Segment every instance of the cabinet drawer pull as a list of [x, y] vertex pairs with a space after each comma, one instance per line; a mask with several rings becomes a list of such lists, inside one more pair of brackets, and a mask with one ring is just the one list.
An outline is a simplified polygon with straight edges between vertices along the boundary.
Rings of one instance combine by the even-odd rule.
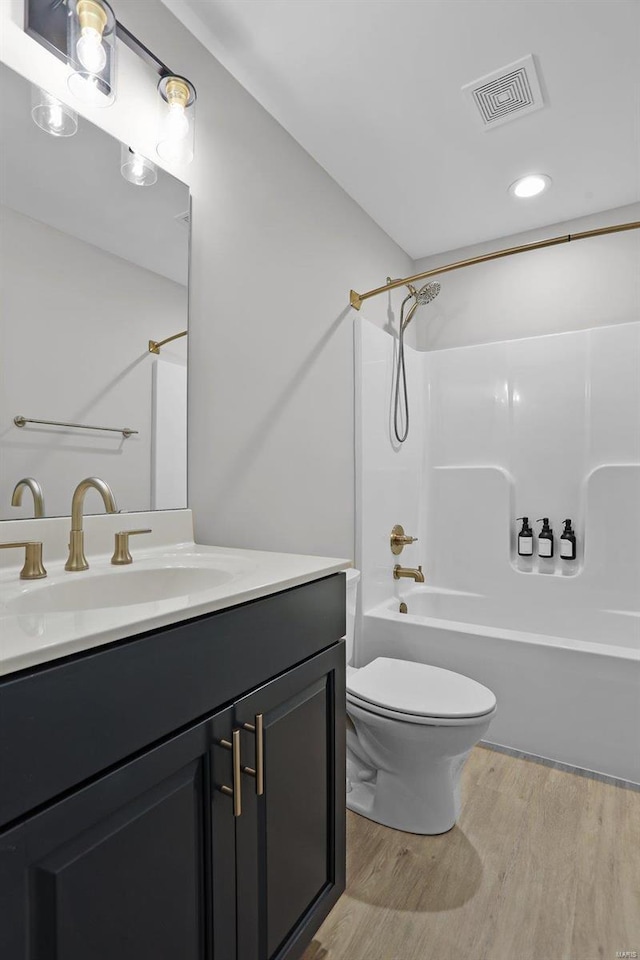
[[255, 734], [256, 738], [255, 753], [256, 758], [255, 762], [256, 768], [244, 767], [243, 771], [256, 779], [256, 795], [261, 796], [264, 792], [264, 743], [263, 720], [263, 714], [257, 714], [255, 717], [255, 724], [245, 723], [242, 725], [243, 729]]
[[224, 748], [232, 750], [233, 770], [233, 786], [222, 785], [219, 789], [223, 794], [233, 797], [233, 813], [235, 818], [241, 816], [242, 810], [241, 785], [240, 735], [240, 729], [235, 729], [232, 733], [232, 742], [223, 739], [217, 742]]

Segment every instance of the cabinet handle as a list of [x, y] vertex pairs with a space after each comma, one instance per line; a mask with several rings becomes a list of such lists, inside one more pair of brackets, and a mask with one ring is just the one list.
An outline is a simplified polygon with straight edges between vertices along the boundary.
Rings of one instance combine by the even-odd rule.
[[256, 795], [261, 796], [264, 792], [264, 743], [263, 720], [263, 714], [257, 714], [255, 717], [255, 724], [245, 723], [242, 725], [243, 729], [255, 734], [256, 738], [255, 751], [256, 761], [256, 768], [246, 767], [242, 768], [244, 772], [256, 778]]
[[233, 813], [235, 818], [241, 816], [242, 810], [241, 785], [240, 735], [240, 729], [235, 729], [232, 733], [232, 742], [223, 739], [217, 742], [224, 748], [232, 750], [233, 770], [233, 786], [222, 785], [219, 789], [224, 794], [233, 797]]

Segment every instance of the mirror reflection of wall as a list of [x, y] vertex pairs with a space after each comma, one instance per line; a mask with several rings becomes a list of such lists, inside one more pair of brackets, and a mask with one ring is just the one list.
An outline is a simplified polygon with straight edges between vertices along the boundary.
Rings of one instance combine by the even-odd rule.
[[[0, 520], [33, 516], [33, 498], [26, 490], [20, 507], [11, 507], [12, 488], [21, 477], [35, 477], [44, 490], [46, 516], [68, 515], [74, 486], [85, 476], [96, 475], [110, 483], [121, 511], [186, 507], [186, 336], [167, 344], [156, 357], [148, 352], [148, 340], [162, 340], [187, 328], [189, 225], [189, 191], [185, 185], [158, 168], [156, 182], [149, 186], [135, 186], [121, 175], [121, 144], [81, 117], [73, 137], [50, 136], [32, 121], [32, 85], [5, 66], [0, 66], [0, 131], [0, 304]], [[137, 430], [127, 439], [120, 433], [32, 424], [16, 427], [15, 416]], [[100, 499], [87, 496], [87, 512], [101, 511]]]

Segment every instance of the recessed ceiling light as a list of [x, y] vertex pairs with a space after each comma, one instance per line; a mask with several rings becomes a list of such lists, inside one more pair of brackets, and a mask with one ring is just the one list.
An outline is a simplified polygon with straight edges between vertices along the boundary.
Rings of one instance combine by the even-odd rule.
[[539, 194], [548, 188], [551, 183], [551, 178], [543, 174], [536, 174], [523, 177], [514, 182], [509, 188], [509, 192], [514, 196], [518, 198], [530, 198]]

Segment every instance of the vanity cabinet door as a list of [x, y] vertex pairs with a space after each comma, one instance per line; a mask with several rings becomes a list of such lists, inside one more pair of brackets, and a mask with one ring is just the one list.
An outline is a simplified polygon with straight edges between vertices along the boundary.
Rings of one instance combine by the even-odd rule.
[[[258, 777], [244, 772], [242, 779], [242, 815], [236, 818], [237, 924], [238, 960], [290, 960], [299, 957], [344, 888], [345, 872], [345, 655], [344, 645], [341, 641], [235, 703], [234, 727], [241, 729], [242, 765], [259, 771], [259, 716], [262, 720], [264, 790], [258, 794]], [[246, 724], [257, 728], [255, 732], [246, 729]]]
[[[215, 789], [216, 779], [226, 780], [231, 773], [228, 756], [215, 745], [217, 739], [231, 735], [231, 709], [200, 723], [92, 783], [0, 835], [0, 955], [5, 960], [117, 960], [227, 960], [235, 954], [233, 815], [228, 796]], [[213, 860], [221, 883], [214, 879]]]

